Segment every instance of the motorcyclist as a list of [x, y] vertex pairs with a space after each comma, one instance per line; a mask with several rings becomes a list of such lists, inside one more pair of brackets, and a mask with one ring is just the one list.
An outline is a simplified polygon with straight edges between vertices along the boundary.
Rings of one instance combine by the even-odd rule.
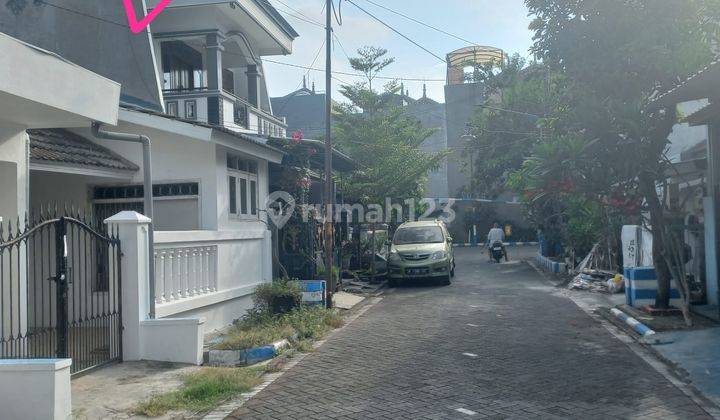
[[487, 243], [489, 260], [492, 261], [492, 248], [494, 243], [498, 242], [502, 243], [503, 254], [507, 263], [508, 257], [507, 251], [504, 244], [505, 236], [504, 231], [498, 223], [494, 223], [492, 228], [489, 232], [487, 238]]

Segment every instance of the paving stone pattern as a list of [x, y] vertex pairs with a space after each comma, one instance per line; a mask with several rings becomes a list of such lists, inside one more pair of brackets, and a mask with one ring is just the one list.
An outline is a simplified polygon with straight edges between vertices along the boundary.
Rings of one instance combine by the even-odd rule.
[[389, 292], [384, 299], [236, 411], [230, 418], [249, 419], [436, 419], [620, 418], [681, 419], [710, 418], [697, 405], [570, 301], [558, 295], [526, 264], [497, 265], [488, 263], [475, 249], [459, 249], [457, 277], [451, 286], [402, 287]]

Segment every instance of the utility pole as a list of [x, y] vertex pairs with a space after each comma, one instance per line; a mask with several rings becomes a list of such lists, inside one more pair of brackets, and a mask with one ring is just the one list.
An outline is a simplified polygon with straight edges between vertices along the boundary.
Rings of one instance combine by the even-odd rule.
[[327, 295], [327, 308], [333, 307], [333, 295], [336, 287], [333, 273], [334, 259], [334, 231], [333, 218], [334, 190], [332, 182], [332, 163], [333, 153], [331, 133], [332, 99], [332, 58], [331, 54], [332, 50], [332, 11], [333, 5], [332, 0], [326, 0], [326, 98], [325, 111], [326, 115], [325, 126], [325, 192], [324, 196], [325, 206], [325, 225], [323, 230], [325, 237], [325, 264]]

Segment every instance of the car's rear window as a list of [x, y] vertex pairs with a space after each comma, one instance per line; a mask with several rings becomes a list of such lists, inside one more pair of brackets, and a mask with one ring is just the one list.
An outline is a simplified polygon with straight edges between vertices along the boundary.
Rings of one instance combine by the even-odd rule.
[[396, 245], [423, 243], [441, 243], [445, 241], [441, 227], [434, 226], [428, 226], [426, 227], [410, 227], [398, 229], [394, 236], [393, 243]]

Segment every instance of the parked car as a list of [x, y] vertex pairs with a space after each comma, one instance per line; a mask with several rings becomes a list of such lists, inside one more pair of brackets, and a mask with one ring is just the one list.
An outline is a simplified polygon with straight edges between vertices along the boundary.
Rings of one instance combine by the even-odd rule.
[[436, 279], [448, 286], [455, 272], [455, 262], [452, 244], [452, 239], [449, 235], [444, 223], [437, 221], [420, 221], [418, 222], [407, 222], [398, 227], [390, 244], [390, 251], [388, 257], [388, 278], [391, 286], [397, 286], [400, 282], [427, 278]]

